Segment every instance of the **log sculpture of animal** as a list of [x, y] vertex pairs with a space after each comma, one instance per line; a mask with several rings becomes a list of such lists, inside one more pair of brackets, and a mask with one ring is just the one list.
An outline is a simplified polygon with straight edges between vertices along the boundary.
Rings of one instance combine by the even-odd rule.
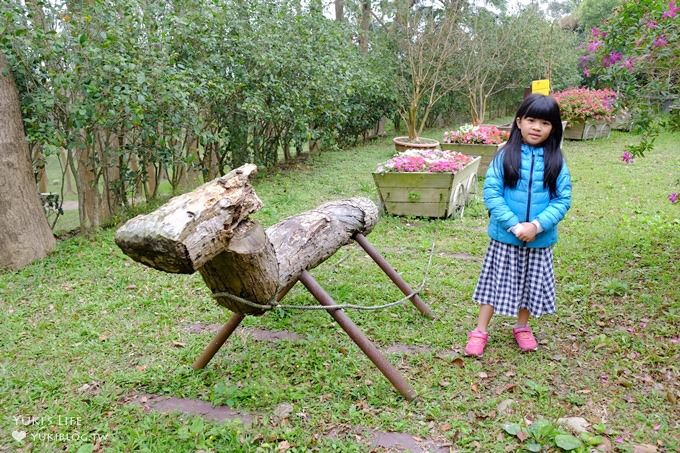
[[[202, 369], [246, 315], [261, 315], [267, 310], [261, 307], [275, 305], [299, 279], [321, 303], [332, 304], [332, 300], [307, 272], [334, 254], [339, 248], [355, 239], [392, 279], [421, 311], [431, 317], [431, 311], [365, 239], [378, 221], [378, 208], [367, 198], [353, 198], [326, 203], [312, 210], [287, 218], [265, 230], [261, 225], [248, 216], [263, 206], [250, 183], [250, 178], [256, 171], [256, 165], [247, 164], [186, 194], [175, 197], [154, 212], [131, 219], [116, 232], [115, 241], [124, 253], [136, 261], [164, 272], [189, 274], [198, 271], [218, 302], [235, 313], [230, 321], [193, 366]], [[407, 399], [412, 399], [416, 394], [341, 310], [329, 308], [329, 312], [350, 336]]]

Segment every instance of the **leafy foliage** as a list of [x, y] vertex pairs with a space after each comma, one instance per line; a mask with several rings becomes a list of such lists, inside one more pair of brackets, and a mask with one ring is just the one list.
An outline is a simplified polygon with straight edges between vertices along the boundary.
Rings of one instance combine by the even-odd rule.
[[115, 212], [116, 206], [127, 206], [142, 187], [147, 200], [156, 196], [155, 180], [167, 173], [174, 192], [195, 183], [199, 174], [205, 181], [247, 161], [268, 167], [278, 162], [281, 149], [289, 159], [291, 147], [300, 151], [309, 140], [322, 141], [329, 146], [350, 144], [394, 107], [390, 68], [380, 64], [378, 56], [363, 54], [351, 43], [351, 32], [343, 25], [327, 19], [315, 8], [302, 9], [299, 2], [178, 0], [173, 2], [119, 1], [92, 2], [4, 2], [0, 7], [1, 45], [18, 80], [27, 135], [32, 147], [42, 149], [47, 157], [67, 149], [72, 166], [80, 155], [85, 156], [75, 172], [81, 173], [83, 164], [90, 168], [93, 180], [77, 188], [82, 195], [89, 188]]
[[[670, 103], [677, 103], [680, 96], [680, 54], [677, 50], [677, 44], [680, 37], [680, 10], [674, 1], [659, 0], [624, 1], [601, 27], [592, 29], [580, 63], [587, 82], [590, 86], [610, 87], [623, 95], [623, 104], [633, 111], [638, 128], [644, 134], [640, 142], [628, 146], [627, 150], [638, 157], [653, 147], [654, 140], [663, 122], [657, 113], [664, 108], [668, 108]], [[679, 115], [677, 105], [673, 115]]]

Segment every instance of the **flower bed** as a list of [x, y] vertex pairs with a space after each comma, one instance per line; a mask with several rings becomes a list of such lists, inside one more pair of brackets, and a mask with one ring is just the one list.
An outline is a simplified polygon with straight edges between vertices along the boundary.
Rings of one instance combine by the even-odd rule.
[[443, 143], [448, 144], [467, 144], [490, 145], [498, 145], [508, 140], [509, 136], [509, 132], [501, 130], [498, 127], [490, 125], [474, 126], [468, 124], [460, 127], [457, 131], [444, 132]]
[[572, 88], [553, 94], [560, 106], [562, 119], [569, 123], [564, 132], [564, 138], [580, 140], [604, 137], [608, 136], [611, 130], [609, 124], [615, 115], [616, 94], [613, 90], [607, 89], [596, 90], [585, 88]]
[[571, 88], [563, 91], [554, 93], [553, 97], [559, 102], [562, 119], [570, 123], [590, 121], [603, 121], [607, 122], [612, 120], [615, 114], [616, 94], [613, 90], [607, 89], [596, 90], [587, 88]]
[[440, 150], [442, 149], [426, 150], [410, 149], [396, 155], [387, 161], [378, 165], [375, 173], [402, 172], [455, 173], [471, 162], [474, 158], [459, 152]]
[[381, 202], [386, 212], [395, 215], [407, 215], [429, 217], [449, 217], [457, 210], [461, 215], [472, 188], [476, 187], [476, 177], [480, 158], [456, 152], [440, 150], [415, 150], [411, 149], [397, 155], [385, 162], [378, 165], [373, 175], [374, 180], [378, 189]]
[[479, 172], [484, 175], [490, 163], [497, 152], [510, 136], [509, 132], [502, 130], [495, 126], [484, 126], [474, 127], [470, 125], [464, 125], [456, 131], [445, 132], [443, 141], [441, 145], [442, 149], [456, 151], [468, 154], [477, 155], [481, 157]]

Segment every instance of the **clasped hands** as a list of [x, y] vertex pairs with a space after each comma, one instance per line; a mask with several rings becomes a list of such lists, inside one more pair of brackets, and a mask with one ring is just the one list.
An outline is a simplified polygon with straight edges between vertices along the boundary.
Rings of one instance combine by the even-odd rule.
[[538, 229], [536, 225], [530, 222], [522, 222], [516, 226], [513, 230], [516, 237], [521, 240], [525, 242], [530, 242], [534, 240], [538, 232]]

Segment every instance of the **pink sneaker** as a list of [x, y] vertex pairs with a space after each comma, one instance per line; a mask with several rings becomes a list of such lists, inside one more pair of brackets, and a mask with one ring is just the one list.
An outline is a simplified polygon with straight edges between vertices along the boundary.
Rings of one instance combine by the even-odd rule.
[[482, 356], [489, 337], [488, 333], [479, 331], [480, 330], [475, 329], [468, 334], [468, 341], [464, 351], [465, 355], [472, 356], [480, 357]]
[[520, 348], [523, 352], [536, 351], [538, 347], [538, 344], [529, 326], [525, 327], [513, 328], [513, 334]]

